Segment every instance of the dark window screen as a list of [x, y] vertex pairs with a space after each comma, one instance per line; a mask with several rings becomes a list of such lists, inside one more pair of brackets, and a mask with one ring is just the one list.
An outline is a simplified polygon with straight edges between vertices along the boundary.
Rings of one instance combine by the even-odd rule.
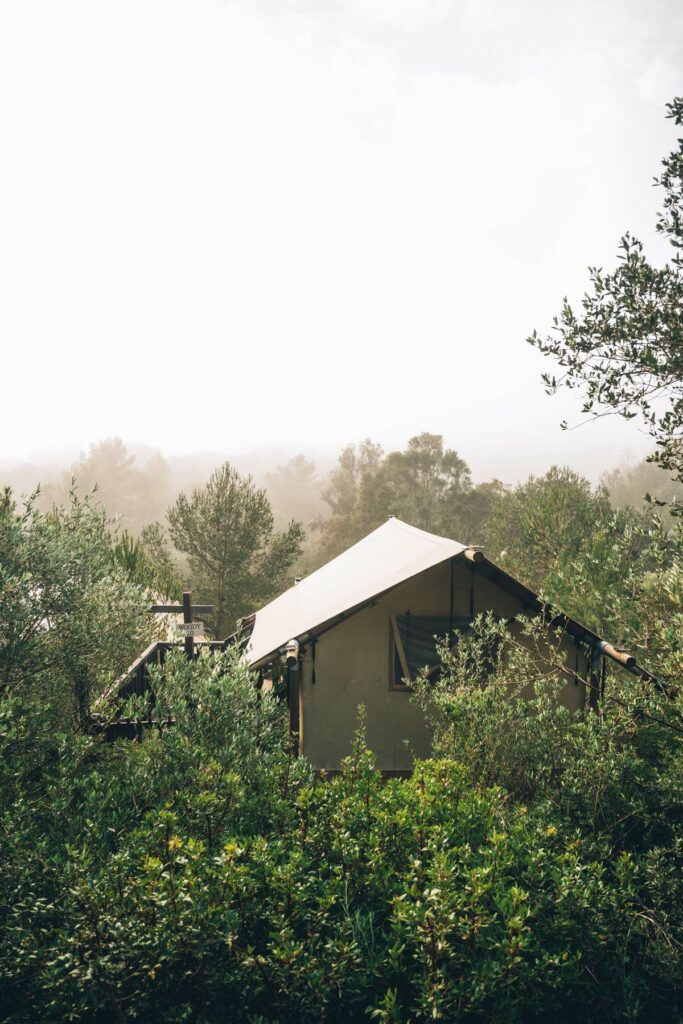
[[[424, 667], [430, 669], [438, 665], [437, 642], [446, 638], [450, 631], [460, 631], [469, 626], [470, 620], [465, 618], [445, 616], [420, 616], [407, 612], [396, 616], [397, 629], [409, 671], [410, 678], [414, 679]], [[394, 679], [397, 683], [402, 680], [404, 673], [398, 650], [394, 651]]]

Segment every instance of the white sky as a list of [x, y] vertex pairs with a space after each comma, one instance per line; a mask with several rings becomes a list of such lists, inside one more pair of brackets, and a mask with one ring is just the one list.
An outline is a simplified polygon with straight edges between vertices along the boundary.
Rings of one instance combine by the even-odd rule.
[[546, 329], [564, 294], [580, 298], [590, 264], [613, 265], [619, 235], [628, 228], [650, 243], [659, 196], [650, 184], [675, 137], [663, 105], [683, 88], [683, 4], [676, 0], [245, 0], [111, 0], [0, 0], [0, 336], [3, 384], [0, 394], [0, 456], [22, 458], [115, 435], [179, 453], [202, 449], [239, 453], [261, 447], [330, 451], [366, 436], [395, 447], [420, 430], [439, 432], [471, 462], [476, 478], [542, 471], [553, 461], [570, 461], [590, 472], [650, 448], [635, 426], [612, 420], [563, 435], [558, 422], [579, 416], [576, 398], [546, 398], [538, 378], [547, 365], [523, 340], [533, 328]]

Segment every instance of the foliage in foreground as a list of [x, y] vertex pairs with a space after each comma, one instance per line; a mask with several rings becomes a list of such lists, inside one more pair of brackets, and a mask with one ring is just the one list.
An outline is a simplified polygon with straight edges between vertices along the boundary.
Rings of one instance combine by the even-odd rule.
[[149, 601], [143, 586], [133, 579], [119, 558], [105, 510], [72, 494], [69, 505], [43, 513], [32, 496], [21, 509], [8, 488], [0, 496], [0, 692], [3, 710], [13, 707], [13, 729], [23, 736], [24, 748], [34, 748], [42, 731], [69, 730], [77, 720], [82, 726], [88, 718], [91, 703], [152, 639], [155, 626], [146, 610]]
[[[17, 767], [13, 788], [2, 790], [0, 904], [0, 1019], [18, 1024], [34, 1020], [251, 1022], [470, 1021], [677, 1020], [681, 970], [683, 848], [681, 842], [680, 748], [670, 730], [631, 716], [631, 736], [616, 740], [623, 721], [554, 719], [550, 710], [530, 717], [523, 702], [507, 703], [506, 758], [499, 758], [495, 778], [469, 758], [473, 732], [492, 738], [501, 705], [482, 699], [459, 707], [462, 729], [452, 731], [448, 758], [419, 765], [412, 779], [383, 781], [360, 737], [341, 777], [316, 783], [305, 763], [289, 754], [281, 704], [255, 690], [250, 677], [229, 654], [195, 663], [173, 662], [161, 688], [176, 710], [177, 726], [142, 743], [111, 744], [81, 735], [44, 740], [44, 772], [25, 778]], [[552, 784], [520, 788], [519, 759], [530, 758], [531, 772], [555, 781], [551, 765], [563, 750], [578, 792], [592, 780], [600, 748], [609, 752], [599, 828], [588, 813], [551, 799]], [[639, 842], [619, 825], [619, 799], [632, 800]], [[551, 725], [557, 742], [548, 748]]]

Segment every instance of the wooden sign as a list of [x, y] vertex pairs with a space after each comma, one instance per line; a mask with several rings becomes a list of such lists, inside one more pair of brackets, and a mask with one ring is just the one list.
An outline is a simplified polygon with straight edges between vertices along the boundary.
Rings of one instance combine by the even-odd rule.
[[183, 614], [184, 623], [176, 625], [176, 633], [184, 637], [185, 653], [190, 660], [194, 657], [194, 636], [204, 632], [203, 623], [192, 621], [193, 613], [203, 613], [208, 614], [214, 611], [212, 605], [192, 605], [190, 592], [184, 592], [182, 604], [178, 605], [154, 605], [149, 608], [150, 613], [161, 614]]
[[204, 622], [191, 622], [189, 623], [180, 623], [175, 625], [174, 630], [176, 635], [188, 637], [192, 637], [204, 634]]

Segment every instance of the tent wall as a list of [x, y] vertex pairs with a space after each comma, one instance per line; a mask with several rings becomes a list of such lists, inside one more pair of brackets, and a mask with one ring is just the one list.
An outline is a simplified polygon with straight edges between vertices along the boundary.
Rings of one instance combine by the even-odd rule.
[[[319, 637], [315, 646], [315, 684], [313, 680], [312, 646], [308, 644], [299, 674], [300, 704], [300, 750], [318, 769], [337, 770], [350, 751], [353, 735], [357, 727], [359, 704], [366, 707], [368, 744], [377, 756], [379, 767], [387, 771], [408, 771], [415, 757], [427, 757], [430, 753], [430, 736], [421, 712], [412, 701], [409, 689], [392, 687], [393, 647], [391, 633], [391, 617], [409, 610], [416, 615], [450, 615], [452, 585], [453, 615], [457, 617], [488, 611], [511, 619], [525, 609], [519, 600], [460, 560], [455, 560], [451, 574], [451, 562], [442, 563], [407, 581]], [[584, 705], [584, 689], [569, 678], [561, 693], [561, 702], [574, 710]], [[575, 669], [576, 651], [572, 638], [566, 637], [564, 644], [568, 669]], [[580, 654], [579, 672], [586, 673], [585, 656]]]

